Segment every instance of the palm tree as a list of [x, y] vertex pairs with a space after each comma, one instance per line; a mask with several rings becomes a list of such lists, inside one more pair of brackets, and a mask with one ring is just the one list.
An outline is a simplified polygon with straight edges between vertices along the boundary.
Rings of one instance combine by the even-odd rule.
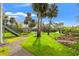
[[34, 18], [29, 25], [30, 29], [31, 32], [32, 30], [32, 29], [36, 24]]
[[[31, 13], [27, 13], [27, 17], [25, 17], [24, 24], [28, 25], [29, 26], [32, 20]], [[31, 29], [29, 28], [28, 28], [29, 30]]]
[[37, 37], [41, 37], [41, 24], [39, 23], [42, 23], [42, 19], [45, 15], [46, 12], [48, 8], [48, 3], [36, 3], [32, 4], [33, 9], [36, 13], [38, 18], [38, 26]]
[[47, 14], [48, 18], [50, 18], [49, 22], [48, 31], [48, 36], [50, 34], [51, 22], [52, 18], [57, 17], [58, 9], [57, 5], [55, 4], [51, 4], [46, 14]]
[[24, 24], [29, 24], [32, 19], [31, 17], [31, 13], [27, 13], [27, 17], [25, 17]]

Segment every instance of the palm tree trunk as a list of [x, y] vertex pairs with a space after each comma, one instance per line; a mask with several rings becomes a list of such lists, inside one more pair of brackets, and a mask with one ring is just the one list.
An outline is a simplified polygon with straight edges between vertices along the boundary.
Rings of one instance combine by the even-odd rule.
[[39, 13], [38, 20], [38, 26], [37, 37], [41, 37], [41, 31], [40, 20], [41, 18]]
[[51, 25], [51, 17], [49, 21], [48, 31], [48, 35], [50, 35], [50, 31]]
[[42, 30], [42, 17], [40, 20], [40, 30], [41, 28], [40, 33]]
[[0, 4], [0, 43], [2, 44], [3, 43], [2, 32], [2, 4]]

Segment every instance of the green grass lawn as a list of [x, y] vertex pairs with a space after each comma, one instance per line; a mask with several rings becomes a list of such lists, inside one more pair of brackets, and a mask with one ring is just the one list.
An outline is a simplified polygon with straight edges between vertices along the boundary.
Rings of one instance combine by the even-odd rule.
[[8, 38], [3, 41], [9, 43], [15, 42], [22, 39], [23, 37], [22, 35], [21, 37], [18, 37]]
[[71, 48], [69, 48], [59, 43], [55, 40], [55, 37], [62, 35], [58, 33], [51, 33], [48, 37], [47, 33], [42, 33], [42, 36], [39, 38], [36, 37], [36, 33], [32, 32], [34, 33], [30, 33], [24, 42], [21, 43], [21, 46], [25, 49], [30, 52], [34, 55], [43, 56], [71, 56], [76, 54], [77, 53], [73, 51], [75, 50]]
[[18, 37], [12, 34], [13, 33], [6, 32], [8, 33], [4, 33], [3, 40], [4, 38], [4, 42], [10, 43], [15, 42], [23, 38], [23, 35], [22, 35]]
[[11, 49], [7, 46], [0, 48], [0, 56], [8, 56], [9, 54], [9, 49]]

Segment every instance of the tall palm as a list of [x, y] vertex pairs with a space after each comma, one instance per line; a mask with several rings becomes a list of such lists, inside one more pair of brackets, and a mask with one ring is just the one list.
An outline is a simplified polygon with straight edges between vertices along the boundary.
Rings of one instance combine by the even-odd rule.
[[31, 17], [31, 13], [27, 13], [27, 16], [25, 17], [24, 24], [27, 24], [25, 25], [29, 24], [32, 19]]
[[32, 30], [32, 29], [36, 24], [34, 18], [29, 25], [30, 29], [31, 32]]
[[57, 5], [55, 4], [51, 4], [47, 12], [48, 19], [49, 18], [50, 18], [49, 22], [48, 31], [48, 36], [50, 34], [51, 22], [52, 18], [57, 17], [58, 9]]
[[[24, 24], [28, 25], [29, 26], [32, 20], [31, 13], [27, 13], [27, 16], [25, 17]], [[31, 29], [29, 28], [28, 28], [29, 30]]]
[[33, 4], [32, 5], [33, 9], [36, 13], [38, 18], [38, 26], [37, 37], [40, 37], [41, 35], [41, 24], [40, 24], [42, 21], [43, 16], [44, 17], [46, 12], [48, 8], [48, 3], [35, 3]]

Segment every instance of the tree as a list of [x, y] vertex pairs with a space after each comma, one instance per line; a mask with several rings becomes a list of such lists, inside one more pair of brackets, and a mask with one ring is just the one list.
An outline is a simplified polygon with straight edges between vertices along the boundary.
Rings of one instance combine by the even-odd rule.
[[46, 12], [48, 8], [48, 3], [33, 3], [32, 6], [33, 10], [36, 12], [38, 19], [38, 26], [37, 37], [41, 37], [41, 27], [40, 23], [42, 22], [42, 18], [44, 17]]
[[30, 30], [31, 32], [32, 29], [36, 24], [34, 19], [30, 21], [32, 22], [29, 24]]
[[49, 20], [48, 33], [49, 36], [50, 32], [51, 24], [52, 22], [51, 23], [52, 18], [57, 17], [58, 9], [57, 5], [55, 4], [51, 4], [46, 14], [47, 14], [48, 18], [50, 18]]
[[[27, 13], [27, 17], [25, 17], [24, 24], [28, 25], [29, 26], [32, 20], [31, 13]], [[30, 32], [30, 28], [28, 26], [28, 28]]]
[[32, 13], [27, 13], [27, 16], [25, 17], [24, 24], [27, 24], [25, 25], [30, 24], [31, 19], [32, 21], [31, 14]]
[[3, 25], [6, 25], [8, 21], [8, 16], [3, 13], [3, 14], [2, 18], [3, 16], [2, 20], [3, 18], [2, 22], [3, 20]]
[[10, 22], [12, 26], [16, 23], [16, 21], [14, 17], [11, 17], [9, 21]]
[[13, 23], [13, 26], [17, 29], [21, 29], [19, 28], [23, 26], [20, 26], [20, 23], [15, 20]]

